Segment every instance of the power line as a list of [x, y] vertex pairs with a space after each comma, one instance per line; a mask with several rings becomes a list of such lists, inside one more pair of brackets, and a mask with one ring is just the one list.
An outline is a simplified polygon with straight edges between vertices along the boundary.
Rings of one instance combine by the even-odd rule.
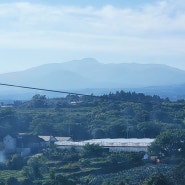
[[65, 91], [56, 90], [41, 88], [32, 87], [19, 85], [10, 84], [0, 83], [1, 86], [5, 86], [14, 87], [21, 88], [25, 89], [38, 90], [44, 91], [57, 93], [66, 94], [72, 95], [83, 96], [98, 97], [94, 95], [89, 95], [81, 93], [77, 93]]
[[[71, 92], [67, 91], [54, 90], [50, 89], [40, 88], [27, 86], [17, 85], [12, 84], [0, 83], [1, 86], [6, 86], [25, 89], [35, 90], [39, 90], [49, 92], [51, 92], [65, 94], [72, 95], [83, 96], [87, 96], [95, 98], [99, 98], [109, 100], [116, 100], [112, 97], [97, 96], [93, 95], [92, 95], [80, 93]], [[138, 101], [131, 101], [131, 100], [128, 102], [139, 103], [144, 104], [148, 104], [152, 103], [153, 105], [156, 104], [158, 105], [162, 102], [154, 102], [148, 101], [150, 102]]]

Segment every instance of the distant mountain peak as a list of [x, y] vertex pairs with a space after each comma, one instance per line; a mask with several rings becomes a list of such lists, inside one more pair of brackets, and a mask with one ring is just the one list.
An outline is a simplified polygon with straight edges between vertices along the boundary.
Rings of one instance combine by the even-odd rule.
[[72, 60], [64, 63], [73, 63], [86, 64], [100, 64], [100, 63], [97, 59], [93, 58], [84, 58], [77, 60]]
[[88, 62], [95, 63], [99, 63], [97, 59], [93, 58], [84, 58], [80, 60], [83, 62]]

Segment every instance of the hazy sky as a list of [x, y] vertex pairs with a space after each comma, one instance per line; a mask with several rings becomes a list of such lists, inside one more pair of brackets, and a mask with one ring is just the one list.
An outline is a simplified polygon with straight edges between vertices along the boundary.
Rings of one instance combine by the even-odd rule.
[[122, 62], [127, 63], [160, 63], [185, 69], [185, 0], [53, 0], [30, 0], [26, 1], [0, 0], [0, 73], [21, 70], [46, 63], [57, 63], [81, 58], [92, 57], [104, 63], [118, 63]]

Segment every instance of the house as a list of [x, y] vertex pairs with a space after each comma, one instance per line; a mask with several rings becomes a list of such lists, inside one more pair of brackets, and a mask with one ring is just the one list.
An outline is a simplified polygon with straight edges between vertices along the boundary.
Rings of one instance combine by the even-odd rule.
[[16, 151], [16, 139], [10, 135], [8, 135], [3, 138], [4, 150], [6, 154], [9, 154], [17, 152]]
[[24, 156], [29, 155], [31, 153], [36, 153], [40, 152], [42, 148], [42, 144], [43, 140], [37, 136], [35, 135], [24, 133], [19, 133], [16, 138], [16, 153], [19, 153]]
[[37, 136], [25, 133], [19, 133], [19, 134], [12, 136], [14, 135], [8, 135], [3, 138], [3, 141], [5, 154], [12, 154], [17, 153], [22, 155], [23, 156], [30, 155], [32, 153], [38, 153], [41, 149], [41, 143], [44, 141]]
[[3, 138], [3, 142], [5, 151], [5, 154], [12, 154], [17, 153], [22, 155], [23, 156], [27, 156], [31, 154], [35, 154], [41, 152], [42, 152], [42, 150], [48, 147], [54, 146], [55, 141], [56, 142], [59, 142], [72, 141], [70, 137], [63, 137], [45, 136], [38, 136], [26, 133], [19, 133], [19, 134], [12, 136], [14, 135], [8, 135]]

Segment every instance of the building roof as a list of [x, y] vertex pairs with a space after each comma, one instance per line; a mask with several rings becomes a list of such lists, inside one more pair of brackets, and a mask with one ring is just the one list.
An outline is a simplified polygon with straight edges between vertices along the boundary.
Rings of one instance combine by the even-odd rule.
[[17, 147], [21, 147], [25, 146], [23, 147], [30, 145], [32, 142], [32, 144], [35, 143], [39, 143], [43, 141], [42, 139], [35, 135], [23, 133], [22, 134], [18, 134], [16, 138], [16, 141]]
[[55, 144], [59, 146], [63, 146], [67, 145], [72, 146], [85, 146], [87, 144], [97, 144], [101, 146], [108, 147], [140, 147], [146, 147], [150, 145], [154, 140], [155, 139], [143, 138], [142, 139], [132, 138], [127, 139], [123, 138], [111, 139], [107, 138], [109, 139], [95, 139], [83, 141], [78, 142], [66, 141], [56, 141]]
[[51, 136], [37, 136], [47, 142], [52, 141], [57, 141], [55, 137]]
[[58, 141], [70, 141], [71, 139], [71, 137], [61, 137], [47, 136], [37, 136], [47, 142], [51, 141], [55, 141], [53, 142]]
[[56, 141], [71, 141], [71, 137], [54, 137], [58, 140]]

